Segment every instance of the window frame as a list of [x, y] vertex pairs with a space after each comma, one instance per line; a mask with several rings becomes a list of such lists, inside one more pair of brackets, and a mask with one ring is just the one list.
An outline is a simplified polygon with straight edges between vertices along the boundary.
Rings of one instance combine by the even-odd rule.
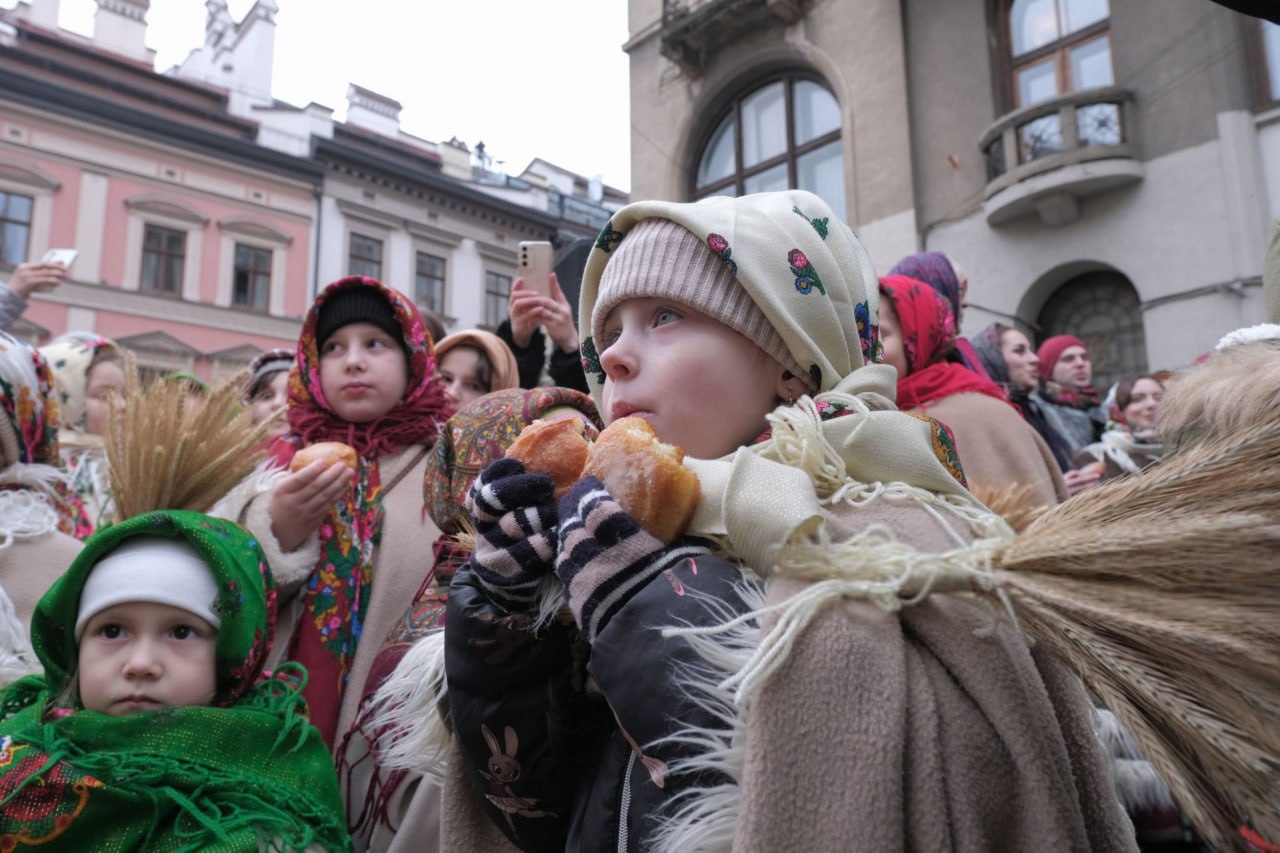
[[[1269, 25], [1280, 29], [1280, 25], [1261, 19], [1255, 19], [1248, 22], [1246, 34], [1246, 49], [1254, 98], [1255, 109], [1264, 110], [1280, 107], [1280, 91], [1272, 91], [1271, 77], [1266, 48], [1264, 29]], [[1280, 54], [1275, 59], [1280, 67]]]
[[[483, 316], [485, 326], [491, 330], [497, 328], [503, 320], [508, 318], [507, 306], [513, 281], [513, 276], [485, 269]], [[493, 286], [498, 279], [505, 281], [505, 290], [495, 290]]]
[[[271, 312], [272, 304], [272, 296], [275, 262], [275, 249], [237, 239], [233, 242], [232, 257], [232, 275], [229, 307], [254, 313], [267, 314]], [[238, 256], [242, 248], [256, 256], [265, 255], [265, 268], [259, 268], [251, 263], [248, 269], [252, 278], [254, 274], [266, 276], [265, 289], [260, 307], [255, 304], [241, 304], [236, 301], [237, 280], [243, 270], [238, 261]]]
[[[186, 230], [147, 220], [143, 224], [138, 276], [138, 291], [150, 295], [156, 295], [168, 298], [182, 298], [187, 274], [187, 262], [190, 251], [189, 234]], [[178, 256], [181, 260], [178, 277], [173, 290], [169, 290], [151, 286], [145, 280], [148, 253], [147, 236], [154, 229], [168, 234], [182, 237], [182, 254]], [[163, 247], [158, 253], [162, 259], [174, 256]]]
[[[36, 207], [38, 199], [36, 195], [12, 190], [0, 185], [0, 195], [5, 197], [3, 207], [0, 207], [0, 268], [10, 269], [23, 262], [29, 260], [36, 217]], [[24, 244], [22, 248], [21, 257], [18, 261], [11, 263], [5, 259], [5, 248], [4, 235], [7, 230], [6, 225], [10, 223], [25, 225], [26, 231]], [[26, 222], [20, 222], [7, 216], [8, 198], [14, 196], [18, 196], [27, 200], [29, 204], [28, 216]]]
[[[432, 311], [438, 316], [442, 317], [446, 316], [448, 259], [438, 255], [416, 248], [414, 256], [414, 274], [413, 297], [414, 301], [419, 307]], [[428, 300], [420, 299], [419, 284], [424, 279], [430, 283], [437, 283], [439, 292], [439, 305], [434, 305]], [[423, 275], [421, 271], [421, 264], [424, 258], [439, 262], [440, 274], [439, 279]]]
[[[1004, 104], [1002, 115], [1029, 106], [1021, 102], [1020, 88], [1017, 83], [1017, 72], [1021, 69], [1037, 64], [1050, 57], [1054, 59], [1055, 84], [1057, 88], [1054, 97], [1082, 90], [1062, 84], [1071, 79], [1070, 51], [1105, 34], [1109, 38], [1111, 31], [1110, 4], [1109, 0], [1107, 17], [1015, 57], [1013, 53], [1012, 8], [1017, 0], [1000, 0], [999, 4], [997, 49], [998, 53], [996, 67], [1002, 81], [1000, 89]], [[1111, 60], [1114, 81], [1114, 44], [1108, 47], [1108, 55]], [[1059, 3], [1064, 0], [1055, 0], [1055, 13]]]
[[[354, 230], [348, 232], [347, 270], [349, 275], [360, 275], [382, 281], [382, 276], [386, 261], [386, 240]], [[371, 275], [367, 272], [358, 271], [354, 268], [356, 259], [367, 262], [375, 259], [355, 255], [355, 242], [356, 238], [378, 244], [378, 256], [376, 260], [376, 273]]]
[[[795, 142], [795, 86], [802, 82], [813, 83], [827, 92], [839, 106], [839, 100], [829, 84], [816, 73], [800, 69], [791, 69], [754, 79], [727, 97], [729, 103], [720, 110], [701, 136], [692, 160], [688, 180], [689, 198], [698, 200], [732, 189], [735, 196], [744, 194], [746, 180], [785, 164], [787, 168], [787, 182], [790, 187], [797, 187], [798, 163], [805, 155], [844, 139], [843, 116], [839, 127], [797, 146]], [[742, 104], [755, 94], [778, 82], [783, 83], [786, 130], [786, 144], [783, 152], [754, 164], [748, 168], [743, 167], [743, 135]], [[734, 171], [727, 177], [702, 185], [698, 185], [698, 174], [709, 145], [722, 125], [732, 117], [733, 123]], [[842, 159], [846, 149], [841, 145]]]

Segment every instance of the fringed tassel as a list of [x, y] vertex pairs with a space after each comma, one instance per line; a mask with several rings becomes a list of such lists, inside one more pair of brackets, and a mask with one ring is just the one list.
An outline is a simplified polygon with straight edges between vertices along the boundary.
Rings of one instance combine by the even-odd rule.
[[364, 726], [367, 731], [378, 733], [376, 748], [384, 770], [416, 772], [443, 781], [448, 751], [452, 735], [439, 710], [448, 695], [445, 674], [444, 632], [440, 631], [422, 638], [411, 647], [371, 699]]
[[8, 595], [0, 587], [0, 688], [28, 675], [38, 674], [41, 670], [24, 628]]
[[23, 489], [0, 491], [0, 549], [10, 547], [16, 538], [32, 538], [50, 533], [57, 530], [59, 519], [58, 512], [48, 496], [41, 493]]

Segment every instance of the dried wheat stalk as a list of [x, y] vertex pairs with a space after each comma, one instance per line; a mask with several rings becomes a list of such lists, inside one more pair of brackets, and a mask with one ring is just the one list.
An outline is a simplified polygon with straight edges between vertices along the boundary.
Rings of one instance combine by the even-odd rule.
[[117, 518], [121, 519], [157, 509], [207, 510], [251, 472], [262, 454], [254, 452], [267, 432], [268, 424], [252, 425], [250, 414], [239, 399], [246, 372], [227, 377], [202, 398], [192, 395], [182, 383], [158, 381], [142, 386], [133, 354], [126, 355], [125, 405], [108, 419], [105, 445]]

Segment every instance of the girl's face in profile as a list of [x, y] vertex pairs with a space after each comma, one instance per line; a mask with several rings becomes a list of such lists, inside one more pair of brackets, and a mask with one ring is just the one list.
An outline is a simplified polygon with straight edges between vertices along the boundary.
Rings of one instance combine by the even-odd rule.
[[372, 323], [356, 322], [340, 327], [325, 340], [320, 352], [320, 375], [322, 391], [333, 412], [343, 419], [353, 423], [367, 423], [385, 415], [403, 399], [408, 387], [408, 361], [401, 343]]
[[444, 387], [445, 395], [455, 410], [491, 391], [490, 384], [485, 377], [489, 370], [488, 361], [482, 352], [471, 346], [454, 346], [439, 358], [437, 373]]
[[115, 717], [166, 707], [209, 705], [216, 692], [215, 648], [218, 631], [202, 619], [181, 608], [153, 602], [126, 602], [104, 609], [87, 621], [79, 642], [77, 674], [82, 708]]
[[662, 298], [629, 299], [616, 306], [605, 320], [599, 361], [605, 372], [602, 416], [607, 423], [632, 414], [648, 421], [662, 441], [681, 446], [688, 456], [707, 459], [718, 458], [752, 442], [766, 427], [765, 417], [787, 393], [782, 377], [784, 369], [754, 343], [723, 324], [690, 307]]
[[1014, 385], [1032, 389], [1038, 386], [1039, 378], [1039, 358], [1024, 334], [1016, 329], [1010, 329], [1001, 336], [1001, 351], [1007, 366], [1010, 382]]
[[1122, 412], [1126, 420], [1134, 429], [1149, 430], [1155, 427], [1159, 409], [1164, 393], [1164, 388], [1157, 380], [1149, 378], [1140, 378], [1133, 383], [1129, 403]]

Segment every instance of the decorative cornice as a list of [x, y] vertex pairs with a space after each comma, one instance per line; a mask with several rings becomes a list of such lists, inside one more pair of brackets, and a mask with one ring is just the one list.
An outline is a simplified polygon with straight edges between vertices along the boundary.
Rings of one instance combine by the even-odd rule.
[[149, 9], [149, 0], [97, 0], [97, 4], [100, 10], [109, 12], [141, 23], [145, 23], [146, 14]]
[[60, 188], [61, 184], [55, 177], [35, 167], [9, 160], [0, 160], [0, 179], [51, 191], [56, 191]]
[[129, 210], [148, 214], [152, 214], [191, 223], [203, 227], [210, 221], [209, 217], [198, 210], [181, 201], [155, 195], [135, 196], [125, 199], [124, 203]]
[[229, 234], [257, 238], [289, 246], [293, 241], [293, 236], [267, 223], [248, 217], [230, 217], [219, 220], [217, 224], [220, 230]]

